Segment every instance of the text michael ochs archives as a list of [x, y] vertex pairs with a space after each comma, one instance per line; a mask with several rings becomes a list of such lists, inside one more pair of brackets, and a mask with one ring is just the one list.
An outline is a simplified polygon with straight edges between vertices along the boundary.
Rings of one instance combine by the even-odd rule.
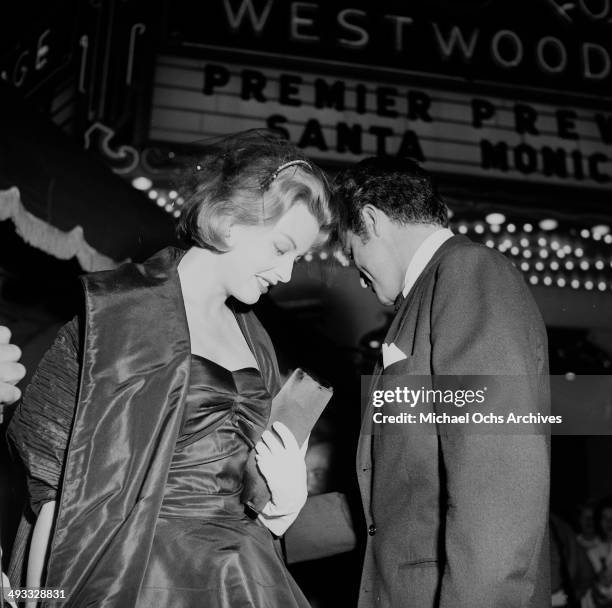
[[564, 421], [562, 415], [552, 415], [534, 411], [525, 411], [520, 407], [515, 408], [508, 404], [500, 404], [495, 396], [490, 400], [489, 386], [482, 386], [478, 388], [462, 389], [413, 388], [406, 386], [397, 386], [392, 389], [375, 390], [371, 393], [372, 417], [373, 423], [378, 425], [395, 424], [430, 425], [530, 425], [560, 424]]

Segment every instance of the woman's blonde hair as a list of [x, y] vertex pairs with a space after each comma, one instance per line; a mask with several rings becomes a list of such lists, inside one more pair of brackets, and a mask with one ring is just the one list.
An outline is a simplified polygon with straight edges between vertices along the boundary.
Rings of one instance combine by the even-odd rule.
[[185, 172], [180, 189], [184, 199], [183, 212], [178, 224], [178, 236], [187, 244], [221, 252], [229, 250], [226, 240], [228, 224], [257, 225], [263, 226], [275, 224], [287, 210], [297, 203], [304, 204], [316, 219], [324, 236], [329, 234], [335, 223], [335, 215], [330, 205], [330, 191], [324, 173], [310, 161], [291, 143], [265, 131], [253, 130], [228, 137], [204, 148]]

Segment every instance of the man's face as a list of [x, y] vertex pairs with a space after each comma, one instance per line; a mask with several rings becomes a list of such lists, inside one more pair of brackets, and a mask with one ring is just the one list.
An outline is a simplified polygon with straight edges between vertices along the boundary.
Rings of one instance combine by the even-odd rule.
[[348, 230], [345, 239], [345, 248], [348, 255], [353, 260], [361, 275], [362, 285], [373, 290], [379, 301], [384, 305], [393, 305], [403, 286], [403, 277], [397, 263], [397, 259], [392, 253], [390, 245], [384, 237], [370, 234], [362, 237]]

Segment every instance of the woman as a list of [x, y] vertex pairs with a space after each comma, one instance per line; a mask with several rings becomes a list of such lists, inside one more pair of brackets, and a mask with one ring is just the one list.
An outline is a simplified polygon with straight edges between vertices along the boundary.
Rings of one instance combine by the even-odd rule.
[[[269, 484], [273, 502], [255, 521], [246, 517], [240, 496], [246, 459], [267, 424], [271, 397], [278, 389], [278, 368], [269, 338], [252, 313], [238, 305], [252, 305], [275, 284], [289, 281], [293, 265], [333, 223], [324, 175], [287, 142], [248, 132], [235, 138], [194, 164], [184, 190], [185, 202], [179, 230], [189, 250], [165, 249], [142, 265], [128, 264], [116, 270], [85, 276], [85, 320], [66, 325], [44, 358], [10, 426], [9, 437], [28, 469], [32, 508], [38, 515], [28, 566], [28, 584], [67, 589], [68, 606], [166, 607], [306, 607], [305, 599], [284, 567], [269, 529], [280, 535], [296, 515], [306, 495], [304, 460], [287, 428], [279, 429], [283, 443], [267, 432], [259, 445], [260, 467]], [[284, 488], [283, 466], [297, 490], [275, 501], [274, 490]]]

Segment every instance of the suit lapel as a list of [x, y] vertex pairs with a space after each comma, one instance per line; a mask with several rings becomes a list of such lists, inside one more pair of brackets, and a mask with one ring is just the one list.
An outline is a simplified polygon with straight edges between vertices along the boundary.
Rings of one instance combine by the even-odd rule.
[[[370, 396], [384, 374], [384, 370], [381, 356], [374, 369], [368, 391], [367, 401], [364, 407], [356, 460], [358, 477], [366, 521], [371, 522], [371, 486], [373, 465], [372, 460], [372, 409]], [[404, 323], [408, 316], [408, 311], [415, 301], [421, 291], [420, 287], [427, 276], [443, 255], [458, 245], [469, 242], [466, 237], [458, 235], [452, 237], [440, 246], [419, 277], [401, 304], [384, 339], [387, 344], [393, 343], [402, 330]]]

